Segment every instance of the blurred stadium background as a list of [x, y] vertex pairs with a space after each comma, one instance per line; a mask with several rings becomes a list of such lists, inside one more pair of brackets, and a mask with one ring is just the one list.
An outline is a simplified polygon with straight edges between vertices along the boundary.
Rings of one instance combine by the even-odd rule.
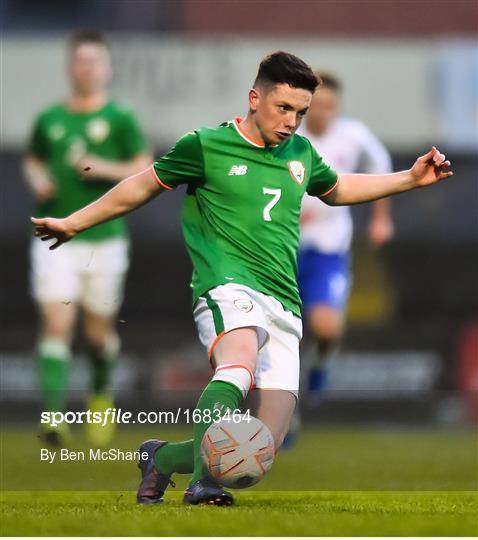
[[[452, 160], [455, 177], [449, 182], [426, 191], [404, 194], [392, 200], [397, 239], [380, 252], [371, 251], [364, 237], [368, 208], [355, 208], [354, 288], [350, 306], [349, 329], [340, 356], [332, 367], [331, 384], [325, 403], [316, 413], [305, 410], [305, 421], [314, 427], [370, 425], [391, 428], [445, 429], [452, 433], [476, 430], [478, 379], [478, 191], [477, 122], [478, 118], [477, 3], [471, 0], [439, 1], [416, 0], [302, 1], [98, 0], [42, 1], [2, 0], [0, 10], [2, 22], [2, 226], [0, 230], [1, 336], [1, 359], [3, 420], [13, 425], [20, 419], [38, 419], [38, 400], [32, 356], [36, 334], [36, 312], [28, 293], [28, 249], [32, 200], [22, 178], [21, 159], [34, 115], [47, 104], [64, 96], [67, 87], [63, 72], [65, 37], [80, 26], [104, 30], [111, 41], [115, 66], [111, 94], [133, 106], [158, 157], [183, 133], [202, 125], [212, 126], [246, 112], [246, 95], [262, 55], [280, 49], [296, 53], [314, 67], [332, 70], [344, 81], [344, 113], [364, 120], [392, 152], [395, 170], [407, 167], [434, 143]], [[124, 351], [115, 383], [120, 406], [161, 409], [192, 402], [209, 375], [206, 356], [197, 339], [191, 314], [189, 282], [191, 269], [181, 238], [179, 214], [183, 192], [177, 189], [130, 216], [133, 262], [128, 277], [125, 301], [118, 320]], [[81, 356], [80, 337], [71, 386], [79, 391], [86, 386], [86, 365]]]

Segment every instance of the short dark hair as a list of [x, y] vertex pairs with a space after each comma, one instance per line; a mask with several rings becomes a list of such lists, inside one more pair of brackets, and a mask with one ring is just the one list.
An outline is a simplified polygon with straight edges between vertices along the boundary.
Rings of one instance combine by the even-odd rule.
[[254, 85], [264, 85], [287, 84], [292, 87], [309, 90], [313, 94], [320, 83], [311, 68], [302, 60], [296, 56], [286, 52], [279, 51], [265, 57], [261, 62]]
[[342, 84], [339, 78], [335, 75], [329, 72], [321, 71], [315, 71], [315, 75], [320, 81], [320, 88], [329, 88], [338, 93], [342, 93]]
[[104, 46], [105, 48], [109, 49], [108, 43], [104, 35], [100, 32], [96, 30], [90, 29], [81, 29], [83, 30], [78, 30], [71, 34], [68, 40], [68, 46], [71, 51], [75, 51], [80, 45], [87, 44], [92, 44]]

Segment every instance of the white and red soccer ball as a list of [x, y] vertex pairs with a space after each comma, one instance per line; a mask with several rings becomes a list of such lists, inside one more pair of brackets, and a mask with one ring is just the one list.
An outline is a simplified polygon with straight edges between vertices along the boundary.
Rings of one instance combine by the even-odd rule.
[[222, 485], [230, 488], [239, 489], [249, 487], [259, 482], [272, 467], [275, 453], [273, 437], [269, 429], [257, 418], [250, 416], [245, 416], [239, 421], [235, 421], [231, 418], [223, 419], [216, 423], [211, 424], [204, 435], [201, 445], [201, 457], [212, 478]]

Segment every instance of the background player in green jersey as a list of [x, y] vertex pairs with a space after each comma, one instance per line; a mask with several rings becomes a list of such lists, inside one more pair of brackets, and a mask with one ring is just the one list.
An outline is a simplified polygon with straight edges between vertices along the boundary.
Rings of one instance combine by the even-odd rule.
[[[106, 90], [111, 74], [110, 56], [106, 42], [98, 32], [82, 31], [72, 36], [68, 45], [67, 68], [71, 91], [69, 98], [44, 110], [35, 121], [25, 165], [26, 178], [36, 201], [38, 215], [60, 216], [68, 214], [98, 198], [123, 178], [144, 169], [151, 159], [134, 114], [108, 98]], [[92, 372], [92, 392], [89, 407], [96, 410], [112, 405], [108, 390], [112, 366], [119, 350], [119, 340], [115, 331], [114, 316], [121, 304], [123, 284], [128, 264], [128, 245], [124, 220], [117, 219], [93, 228], [70, 244], [67, 250], [52, 257], [44, 244], [34, 238], [31, 247], [31, 277], [32, 293], [39, 307], [41, 326], [37, 353], [44, 409], [61, 410], [64, 406], [64, 393], [67, 386], [72, 336], [79, 308], [83, 311], [84, 332], [89, 348]], [[98, 425], [91, 425], [90, 434], [97, 444], [105, 443], [113, 427], [101, 430]], [[48, 428], [43, 433], [44, 438], [53, 443], [60, 443], [62, 432]]]
[[[307, 139], [295, 133], [308, 109], [314, 92], [319, 83], [311, 70], [302, 60], [288, 53], [279, 52], [264, 58], [249, 96], [249, 110], [245, 119], [226, 123], [216, 129], [200, 129], [181, 138], [172, 150], [149, 169], [125, 180], [97, 201], [65, 218], [32, 218], [36, 236], [46, 240], [54, 239], [52, 250], [93, 226], [129, 212], [163, 192], [187, 183], [188, 191], [182, 217], [184, 235], [193, 264], [194, 313], [201, 341], [208, 347], [214, 375], [196, 404], [199, 411], [238, 409], [253, 385], [258, 401], [258, 415], [271, 429], [277, 450], [283, 439], [296, 403], [299, 380], [299, 341], [302, 329], [296, 279], [296, 267], [301, 199], [305, 192], [318, 196], [330, 205], [347, 205], [365, 202], [433, 184], [450, 176], [449, 162], [435, 147], [419, 158], [409, 170], [383, 175], [337, 174], [324, 163]], [[185, 503], [232, 504], [232, 496], [205, 476], [199, 453], [201, 439], [209, 424], [203, 414], [203, 422], [195, 424], [193, 439], [177, 443], [146, 441], [140, 448], [150, 456], [141, 462], [142, 478], [137, 501], [148, 505], [160, 502], [174, 472], [193, 474], [184, 498]]]

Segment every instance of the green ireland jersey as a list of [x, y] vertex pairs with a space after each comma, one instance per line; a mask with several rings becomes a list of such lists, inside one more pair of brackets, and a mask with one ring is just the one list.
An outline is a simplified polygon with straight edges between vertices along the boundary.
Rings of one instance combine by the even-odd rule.
[[[132, 159], [147, 150], [146, 144], [134, 114], [129, 110], [125, 109], [111, 100], [97, 111], [86, 113], [71, 112], [64, 103], [49, 108], [39, 115], [34, 125], [29, 148], [30, 153], [46, 165], [55, 184], [56, 190], [55, 197], [38, 207], [36, 216], [64, 217], [94, 201], [114, 186], [111, 181], [98, 179], [92, 180], [83, 180], [81, 175], [74, 167], [74, 163], [85, 154], [91, 154], [107, 160], [122, 161]], [[86, 231], [77, 237], [78, 240], [86, 240], [97, 241], [125, 235], [126, 231], [124, 219], [115, 219]]]
[[233, 283], [245, 285], [277, 299], [288, 310], [299, 316], [301, 305], [297, 284], [297, 253], [298, 249], [301, 201], [305, 192], [323, 197], [337, 185], [337, 174], [325, 164], [307, 139], [296, 134], [276, 147], [269, 147], [254, 142], [241, 130], [240, 118], [214, 129], [201, 129], [187, 134], [179, 140], [169, 153], [153, 164], [152, 172], [156, 180], [167, 189], [172, 189], [181, 184], [188, 184], [182, 215], [183, 234], [194, 269], [192, 283], [194, 301], [208, 290], [222, 284]]

